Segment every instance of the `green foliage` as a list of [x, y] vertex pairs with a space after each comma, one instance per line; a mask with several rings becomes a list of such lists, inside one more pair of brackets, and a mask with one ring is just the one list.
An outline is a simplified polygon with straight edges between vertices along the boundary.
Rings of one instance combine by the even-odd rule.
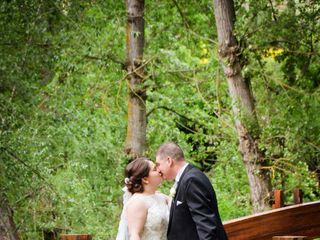
[[[43, 35], [49, 35], [50, 45], [49, 52], [44, 52], [37, 47], [25, 49], [32, 54], [20, 73], [19, 68], [21, 52], [17, 50], [11, 53], [14, 58], [3, 59], [4, 65], [13, 64], [12, 71], [7, 71], [1, 85], [1, 116], [3, 120], [1, 126], [1, 163], [1, 190], [6, 192], [15, 213], [15, 218], [23, 239], [40, 239], [43, 233], [50, 231], [65, 232], [90, 232], [98, 238], [112, 238], [115, 234], [119, 213], [121, 186], [125, 157], [122, 151], [122, 144], [125, 133], [125, 113], [123, 109], [125, 91], [116, 84], [122, 77], [122, 71], [118, 63], [110, 62], [109, 45], [104, 42], [112, 39], [108, 32], [118, 33], [121, 39], [124, 34], [123, 29], [114, 29], [117, 25], [108, 22], [101, 12], [101, 6], [76, 11], [77, 17], [82, 14], [83, 26], [73, 20], [71, 8], [64, 16], [75, 27], [72, 31], [66, 23], [60, 32], [53, 35], [45, 31]], [[41, 76], [35, 71], [43, 60], [54, 65], [41, 65], [53, 73], [45, 83], [41, 82]], [[88, 38], [90, 31], [95, 33], [96, 38]], [[33, 29], [29, 34], [38, 35], [37, 31]], [[34, 20], [31, 8], [30, 21]], [[121, 48], [117, 47], [121, 53], [119, 58], [123, 55]], [[97, 35], [99, 30], [105, 34]], [[111, 44], [119, 45], [120, 41]], [[44, 37], [38, 36], [42, 42]], [[41, 27], [35, 23], [35, 27]], [[14, 2], [11, 9], [15, 7]], [[119, 122], [119, 118], [124, 120]]]
[[[124, 78], [123, 64], [125, 57], [125, 5], [120, 1], [4, 1], [0, 6], [1, 15], [0, 22], [0, 33], [0, 189], [8, 196], [22, 239], [42, 239], [45, 232], [87, 232], [93, 234], [95, 239], [115, 239], [121, 206], [123, 170], [127, 160], [123, 148], [126, 132], [127, 111], [126, 101], [127, 87]], [[176, 1], [178, 6], [172, 1], [146, 1], [145, 19], [146, 37], [145, 53], [146, 71], [150, 76], [144, 83], [147, 88], [148, 127], [147, 131], [148, 147], [146, 155], [153, 159], [157, 147], [163, 142], [169, 140], [177, 141], [185, 151], [188, 161], [204, 170], [212, 181], [216, 191], [223, 221], [249, 214], [251, 209], [247, 178], [238, 149], [238, 141], [231, 112], [231, 105], [226, 83], [218, 61], [211, 1]], [[240, 1], [251, 6], [246, 8], [237, 1], [237, 36], [244, 48], [243, 54], [244, 76], [251, 81], [255, 98], [258, 123], [246, 119], [250, 132], [260, 137], [259, 143], [268, 161], [274, 188], [284, 188], [288, 193], [297, 186], [303, 189], [307, 200], [313, 200], [319, 197], [315, 172], [319, 165], [320, 127], [318, 119], [319, 106], [318, 65], [319, 36], [315, 34], [320, 25], [311, 20], [316, 15], [319, 4], [308, 5], [301, 0], [298, 5], [272, 9], [265, 1]], [[168, 194], [169, 182], [163, 184], [162, 190]], [[266, 56], [273, 49], [282, 49], [274, 55]]]
[[[243, 54], [244, 72], [245, 78], [251, 80], [252, 88], [256, 102], [256, 111], [260, 128], [260, 146], [268, 160], [274, 188], [280, 188], [290, 191], [295, 187], [302, 187], [308, 200], [315, 200], [319, 195], [319, 190], [316, 183], [317, 178], [315, 173], [320, 166], [319, 149], [319, 121], [316, 119], [319, 111], [319, 87], [318, 78], [320, 69], [318, 64], [319, 58], [319, 34], [315, 34], [320, 28], [320, 24], [312, 19], [319, 18], [319, 9], [320, 5], [315, 3], [311, 5], [306, 1], [290, 1], [286, 4], [280, 1], [273, 1], [268, 3], [261, 1], [245, 1], [237, 6], [237, 22], [236, 27], [237, 35], [244, 48]], [[306, 177], [307, 172], [311, 173], [310, 177]]]
[[[229, 220], [242, 216], [250, 215], [252, 211], [249, 200], [250, 198], [250, 189], [247, 183], [247, 176], [239, 155], [237, 152], [228, 153], [227, 149], [223, 149], [226, 150], [224, 155], [234, 155], [234, 157], [230, 159], [224, 159], [222, 155], [219, 159], [223, 159], [223, 162], [218, 164], [215, 168], [212, 178], [213, 185], [216, 193], [219, 205], [219, 209], [222, 219]], [[230, 143], [225, 145], [228, 145], [230, 150]]]

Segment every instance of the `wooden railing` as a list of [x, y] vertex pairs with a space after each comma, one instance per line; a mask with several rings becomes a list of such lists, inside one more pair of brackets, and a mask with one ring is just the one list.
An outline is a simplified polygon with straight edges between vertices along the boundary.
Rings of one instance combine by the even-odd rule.
[[259, 240], [282, 239], [311, 239], [316, 237], [320, 237], [320, 201], [306, 203], [284, 207], [245, 217], [224, 222], [225, 229], [230, 240]]
[[[316, 237], [320, 237], [320, 201], [306, 203], [302, 203], [303, 199], [301, 189], [293, 189], [293, 205], [285, 204], [283, 191], [279, 190], [274, 191], [274, 199], [273, 210], [224, 222], [224, 227], [227, 233], [229, 240], [300, 240], [311, 239]], [[92, 240], [92, 236], [88, 234], [64, 234], [60, 236], [61, 240]]]

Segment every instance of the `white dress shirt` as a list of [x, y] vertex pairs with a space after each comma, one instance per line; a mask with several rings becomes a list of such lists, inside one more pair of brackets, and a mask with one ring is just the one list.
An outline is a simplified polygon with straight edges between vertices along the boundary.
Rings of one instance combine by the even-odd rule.
[[186, 163], [178, 172], [175, 178], [175, 182], [178, 183], [184, 171], [188, 165], [188, 163]]

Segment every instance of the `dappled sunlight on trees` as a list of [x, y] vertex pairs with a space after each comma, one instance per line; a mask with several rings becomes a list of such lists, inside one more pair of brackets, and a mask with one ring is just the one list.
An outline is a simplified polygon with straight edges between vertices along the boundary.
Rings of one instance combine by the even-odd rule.
[[[89, 233], [96, 239], [115, 239], [122, 201], [123, 169], [129, 158], [125, 152], [128, 121], [128, 95], [131, 91], [128, 85], [126, 66], [126, 35], [127, 13], [124, 1], [38, 1], [34, 0], [22, 1], [11, 0], [0, 2], [0, 191], [13, 215], [13, 220], [21, 239], [36, 239], [68, 232]], [[218, 41], [212, 0], [172, 1], [145, 1], [144, 19], [145, 23], [143, 59], [144, 76], [142, 88], [146, 93], [145, 103], [146, 129], [145, 155], [153, 159], [157, 147], [164, 141], [170, 140], [177, 141], [184, 150], [188, 161], [203, 170], [210, 178], [216, 190], [222, 219], [226, 220], [250, 214], [253, 210], [247, 173], [242, 162], [232, 105], [226, 80], [218, 58]], [[245, 1], [234, 1], [236, 17], [234, 32], [241, 50], [238, 55], [243, 77], [252, 94], [257, 125], [244, 116], [240, 116], [254, 137], [258, 136], [257, 143], [266, 163], [263, 168], [270, 176], [272, 189], [280, 188], [290, 192], [292, 188], [299, 187], [304, 191], [305, 201], [312, 201], [319, 198], [320, 145], [319, 40], [319, 3], [315, 1], [290, 1], [286, 4], [278, 5], [276, 1]], [[160, 190], [168, 194], [171, 183], [165, 182]]]

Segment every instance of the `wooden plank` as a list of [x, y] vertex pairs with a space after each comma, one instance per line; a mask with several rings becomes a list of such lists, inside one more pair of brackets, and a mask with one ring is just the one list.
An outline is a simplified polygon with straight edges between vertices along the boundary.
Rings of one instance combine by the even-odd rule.
[[92, 240], [92, 239], [91, 235], [87, 234], [61, 234], [60, 236], [61, 240]]
[[309, 239], [305, 236], [275, 236], [271, 239], [274, 240], [304, 240]]
[[228, 221], [223, 224], [230, 240], [270, 240], [274, 236], [292, 235], [299, 236], [306, 236], [309, 238], [320, 237], [320, 201], [295, 205], [272, 210], [257, 214], [241, 218]]

